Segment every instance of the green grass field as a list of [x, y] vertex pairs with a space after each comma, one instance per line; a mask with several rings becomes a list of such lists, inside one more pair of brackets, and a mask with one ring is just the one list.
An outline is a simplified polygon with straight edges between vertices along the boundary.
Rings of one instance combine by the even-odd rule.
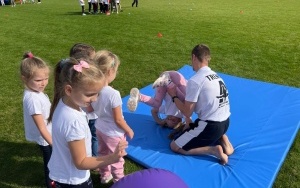
[[[30, 50], [37, 56], [41, 57], [53, 67], [61, 59], [67, 57], [71, 46], [75, 43], [82, 42], [93, 45], [97, 50], [106, 49], [113, 51], [120, 57], [121, 63], [118, 76], [112, 84], [120, 91], [122, 96], [127, 95], [132, 87], [140, 88], [152, 83], [163, 70], [177, 70], [182, 66], [190, 63], [190, 51], [197, 43], [206, 43], [212, 51], [212, 61], [210, 65], [214, 71], [242, 77], [300, 88], [300, 44], [300, 1], [296, 0], [229, 0], [225, 1], [219, 0], [210, 1], [202, 0], [140, 0], [139, 7], [131, 7], [132, 0], [121, 0], [123, 12], [109, 16], [103, 15], [93, 15], [81, 16], [80, 7], [77, 0], [42, 0], [42, 4], [30, 4], [0, 7], [0, 67], [1, 75], [0, 84], [1, 88], [0, 99], [0, 188], [28, 187], [33, 188], [44, 187], [42, 159], [39, 149], [35, 144], [26, 142], [24, 137], [22, 107], [22, 101], [23, 87], [19, 78], [19, 64], [24, 52]], [[272, 187], [299, 187], [300, 183], [300, 138], [299, 133]], [[126, 160], [126, 174], [133, 172], [142, 168], [130, 160]], [[97, 174], [93, 172], [92, 177], [96, 187], [110, 187], [100, 185]], [[53, 87], [53, 79], [51, 79], [46, 91], [51, 99]], [[162, 38], [157, 37], [157, 33], [162, 33]]]

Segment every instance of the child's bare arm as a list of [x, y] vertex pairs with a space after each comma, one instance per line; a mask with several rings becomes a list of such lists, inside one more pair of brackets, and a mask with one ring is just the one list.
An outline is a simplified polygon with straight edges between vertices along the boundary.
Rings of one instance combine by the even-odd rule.
[[47, 129], [44, 119], [42, 114], [34, 114], [33, 116], [32, 114], [33, 121], [34, 119], [35, 124], [37, 127], [42, 136], [46, 141], [48, 144], [52, 146], [52, 137], [50, 133]]
[[117, 107], [112, 109], [113, 113], [113, 115], [115, 122], [119, 127], [125, 131], [126, 135], [128, 135], [130, 138], [131, 139], [133, 138], [134, 134], [133, 130], [130, 127], [126, 122], [124, 118], [123, 117], [122, 111], [121, 110], [121, 106], [119, 106]]
[[152, 108], [151, 111], [152, 116], [157, 124], [162, 125], [160, 126], [164, 126], [166, 123], [165, 119], [161, 119], [158, 114], [158, 109]]
[[124, 140], [121, 140], [115, 150], [114, 153], [108, 155], [97, 157], [87, 157], [85, 145], [85, 139], [80, 139], [82, 140], [76, 140], [68, 142], [68, 146], [69, 146], [73, 162], [78, 169], [83, 170], [95, 169], [97, 168], [106, 166], [117, 162], [119, 159], [127, 154], [125, 149], [128, 147], [128, 142]]

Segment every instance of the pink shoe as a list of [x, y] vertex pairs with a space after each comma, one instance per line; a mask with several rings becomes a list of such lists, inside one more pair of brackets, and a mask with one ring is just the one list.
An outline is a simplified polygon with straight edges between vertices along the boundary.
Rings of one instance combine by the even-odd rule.
[[154, 81], [156, 82], [154, 82], [152, 87], [155, 88], [163, 86], [166, 86], [171, 83], [171, 79], [170, 78], [169, 73], [166, 72], [162, 74], [159, 78]]

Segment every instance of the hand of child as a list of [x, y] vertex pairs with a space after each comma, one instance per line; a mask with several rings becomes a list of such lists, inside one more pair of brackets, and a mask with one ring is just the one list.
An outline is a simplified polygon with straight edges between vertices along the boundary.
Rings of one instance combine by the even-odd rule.
[[126, 135], [131, 139], [133, 138], [134, 134], [133, 130], [131, 128], [127, 133], [126, 131]]
[[159, 121], [158, 124], [163, 127], [164, 126], [166, 125], [166, 121], [167, 120], [163, 119]]
[[127, 153], [125, 149], [128, 147], [128, 142], [125, 140], [121, 140], [118, 144], [113, 154], [113, 156], [116, 162], [119, 161], [120, 158], [126, 155], [127, 155]]

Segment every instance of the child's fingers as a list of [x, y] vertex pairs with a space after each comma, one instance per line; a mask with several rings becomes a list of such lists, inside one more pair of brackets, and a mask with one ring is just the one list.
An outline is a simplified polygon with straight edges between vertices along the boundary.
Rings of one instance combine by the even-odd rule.
[[121, 140], [119, 143], [119, 148], [120, 148], [124, 149], [128, 147], [128, 142], [125, 140]]

